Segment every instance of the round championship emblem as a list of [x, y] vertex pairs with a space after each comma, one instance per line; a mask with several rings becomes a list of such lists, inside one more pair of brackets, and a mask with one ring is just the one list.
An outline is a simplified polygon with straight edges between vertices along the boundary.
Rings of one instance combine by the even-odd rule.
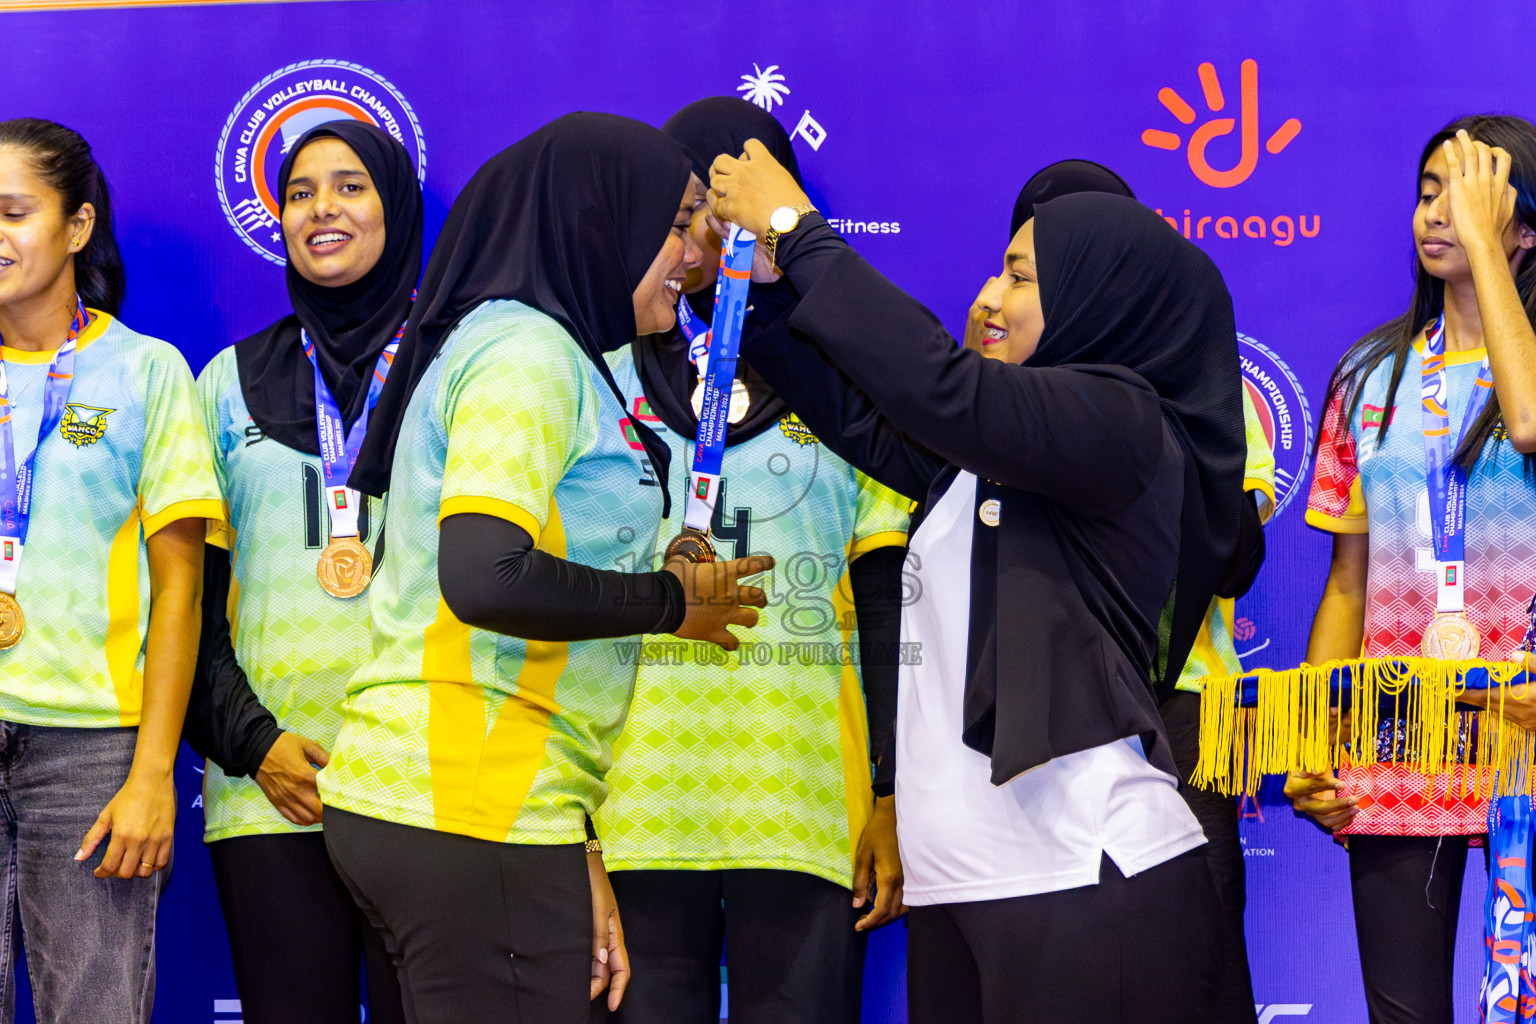
[[1000, 523], [1001, 503], [998, 499], [992, 498], [981, 503], [978, 510], [978, 514], [981, 522], [990, 527], [995, 527]]
[[686, 527], [668, 544], [664, 554], [664, 562], [677, 556], [691, 563], [712, 563], [718, 560], [716, 551], [708, 535]]
[[1480, 651], [1480, 638], [1476, 628], [1463, 613], [1447, 613], [1439, 615], [1430, 622], [1423, 635], [1421, 647], [1425, 657], [1439, 660], [1460, 661], [1475, 659]]
[[216, 186], [224, 214], [241, 238], [264, 258], [285, 265], [286, 253], [278, 222], [277, 174], [290, 147], [308, 130], [324, 122], [349, 118], [378, 126], [401, 142], [414, 159], [420, 181], [425, 179], [426, 155], [422, 131], [412, 108], [393, 85], [373, 71], [353, 63], [329, 60], [312, 60], [289, 65], [261, 80], [244, 96], [231, 113], [220, 137], [216, 158]]
[[317, 576], [322, 587], [328, 594], [338, 598], [350, 598], [362, 593], [371, 581], [372, 555], [356, 536], [333, 538], [322, 552], [317, 564]]
[[8, 649], [17, 645], [25, 630], [25, 617], [17, 600], [11, 594], [0, 592], [0, 649]]
[[1239, 353], [1244, 385], [1253, 401], [1275, 458], [1275, 489], [1276, 507], [1272, 515], [1278, 516], [1298, 489], [1306, 490], [1312, 430], [1309, 406], [1299, 382], [1286, 363], [1271, 350], [1255, 339], [1239, 333]]

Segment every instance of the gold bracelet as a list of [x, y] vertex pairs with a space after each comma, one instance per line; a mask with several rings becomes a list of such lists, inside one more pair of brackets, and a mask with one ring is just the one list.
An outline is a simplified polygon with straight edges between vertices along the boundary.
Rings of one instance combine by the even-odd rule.
[[595, 853], [601, 855], [602, 851], [602, 847], [600, 841], [596, 839], [587, 839], [584, 844], [585, 852], [589, 854]]

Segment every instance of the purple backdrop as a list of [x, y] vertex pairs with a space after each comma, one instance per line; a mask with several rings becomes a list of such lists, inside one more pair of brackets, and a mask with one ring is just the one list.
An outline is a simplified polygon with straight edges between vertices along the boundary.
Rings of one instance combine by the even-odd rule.
[[[131, 280], [124, 320], [181, 346], [196, 370], [218, 349], [270, 321], [285, 308], [282, 275], [262, 250], [263, 211], [248, 170], [264, 145], [265, 165], [306, 118], [351, 104], [425, 145], [429, 239], [459, 188], [486, 157], [553, 117], [574, 109], [610, 110], [657, 123], [689, 100], [746, 86], [792, 130], [814, 199], [874, 263], [958, 328], [981, 281], [998, 266], [1014, 194], [1033, 169], [1058, 158], [1090, 157], [1118, 169], [1143, 199], [1195, 235], [1224, 271], [1234, 297], [1251, 385], [1272, 415], [1283, 481], [1306, 485], [1304, 457], [1325, 377], [1346, 344], [1408, 303], [1415, 159], [1425, 138], [1454, 115], [1477, 111], [1531, 113], [1528, 75], [1518, 61], [1498, 58], [1532, 24], [1528, 0], [1489, 0], [1470, 18], [1448, 4], [1373, 5], [1304, 0], [1278, 5], [1130, 0], [1089, 7], [1072, 3], [752, 2], [687, 8], [648, 1], [538, 5], [487, 0], [355, 0], [351, 1], [3, 15], [8, 68], [1, 116], [42, 115], [76, 126], [91, 140], [115, 187], [119, 230]], [[1343, 854], [1268, 791], [1245, 808], [1250, 944], [1262, 1021], [1302, 1017], [1325, 1022], [1364, 1019]], [[187, 760], [175, 881], [164, 905], [157, 1022], [231, 1022], [240, 1018], [195, 802], [199, 778]], [[1269, 561], [1254, 592], [1239, 604], [1241, 648], [1255, 665], [1298, 662], [1327, 563], [1327, 539], [1303, 527], [1299, 494], [1269, 528]], [[865, 1019], [902, 1022], [903, 930], [893, 926], [872, 945]], [[1474, 1020], [1484, 870], [1475, 856], [1463, 899], [1458, 1020]]]

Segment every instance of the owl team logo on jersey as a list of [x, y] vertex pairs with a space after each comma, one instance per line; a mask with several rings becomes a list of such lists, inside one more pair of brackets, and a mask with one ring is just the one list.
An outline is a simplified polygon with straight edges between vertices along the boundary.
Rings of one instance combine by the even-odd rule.
[[1275, 487], [1276, 505], [1273, 515], [1278, 516], [1298, 488], [1305, 491], [1312, 433], [1309, 405], [1299, 382], [1287, 364], [1271, 350], [1257, 340], [1238, 333], [1240, 360], [1244, 383], [1257, 410], [1275, 457]]
[[789, 439], [800, 445], [818, 444], [819, 440], [799, 418], [792, 412], [787, 414], [779, 421], [779, 427], [782, 433]]
[[219, 140], [216, 158], [216, 183], [220, 203], [229, 222], [244, 241], [265, 258], [280, 265], [286, 263], [286, 253], [278, 221], [277, 174], [289, 149], [306, 131], [324, 122], [350, 118], [380, 127], [402, 143], [414, 159], [420, 181], [425, 179], [426, 155], [423, 134], [412, 107], [389, 81], [371, 70], [354, 63], [330, 60], [310, 60], [287, 66], [266, 77], [249, 90], [231, 112]]
[[62, 437], [76, 447], [94, 444], [104, 436], [107, 427], [106, 416], [116, 410], [85, 406], [76, 404], [68, 404], [61, 420], [59, 429]]

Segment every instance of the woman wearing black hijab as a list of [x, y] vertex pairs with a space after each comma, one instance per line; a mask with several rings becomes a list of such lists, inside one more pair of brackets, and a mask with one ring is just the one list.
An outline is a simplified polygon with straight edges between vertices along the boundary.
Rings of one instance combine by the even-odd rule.
[[[790, 592], [787, 603], [753, 632], [752, 651], [839, 650], [857, 634], [857, 666], [841, 659], [715, 658], [697, 645], [678, 643], [641, 665], [623, 734], [615, 744], [609, 796], [595, 819], [624, 923], [635, 974], [617, 1018], [627, 1024], [703, 1024], [720, 1020], [722, 952], [727, 957], [732, 1021], [855, 1024], [859, 1020], [867, 930], [898, 916], [901, 868], [896, 852], [893, 798], [872, 801], [869, 741], [894, 719], [901, 569], [911, 504], [827, 451], [743, 359], [726, 436], [713, 536], [725, 552], [784, 551], [795, 555], [773, 582]], [[679, 467], [694, 461], [699, 374], [682, 331], [644, 337], [609, 359], [622, 389], [645, 400]], [[690, 103], [662, 128], [695, 155], [699, 167], [759, 137], [795, 171], [789, 136], [772, 115], [736, 96]], [[704, 255], [683, 286], [701, 331], [707, 329], [722, 240], [701, 206], [690, 227]], [[792, 284], [759, 280], [750, 285], [744, 334], [753, 337], [795, 300]], [[674, 509], [682, 510], [690, 480], [682, 473], [673, 483]], [[875, 905], [867, 908], [871, 873], [879, 879]], [[664, 545], [681, 526], [673, 521], [660, 531]], [[774, 277], [764, 257], [758, 277]]]
[[[1254, 1024], [1256, 1017], [1243, 920], [1246, 897], [1244, 853], [1238, 829], [1239, 817], [1232, 798], [1196, 787], [1189, 782], [1198, 758], [1201, 679], [1215, 670], [1237, 675], [1242, 670], [1232, 640], [1230, 606], [1224, 612], [1219, 598], [1213, 601], [1194, 646], [1173, 692], [1159, 705], [1178, 772], [1180, 792], [1197, 818], [1208, 841], [1203, 849], [1222, 905], [1223, 930], [1216, 955], [1223, 968], [1211, 1024]], [[1130, 187], [1116, 172], [1095, 162], [1075, 159], [1056, 162], [1041, 169], [1022, 188], [1011, 214], [1010, 239], [1032, 216], [1036, 207], [1058, 197], [1087, 191], [1136, 198]], [[1242, 507], [1244, 525], [1262, 541], [1260, 527], [1274, 507], [1274, 457], [1247, 388], [1242, 389], [1246, 440], [1244, 488], [1250, 500]], [[987, 303], [987, 296], [997, 285], [990, 278], [972, 307], [966, 328], [966, 347], [982, 352], [987, 319], [994, 311]], [[1241, 596], [1235, 590], [1220, 589], [1220, 597]]]
[[777, 262], [803, 297], [786, 331], [765, 331], [744, 354], [820, 434], [842, 433], [864, 471], [928, 505], [911, 545], [922, 594], [903, 611], [903, 642], [922, 644], [921, 664], [901, 667], [895, 790], [909, 918], [909, 1000], [912, 1021], [1202, 1021], [1213, 991], [1217, 906], [1195, 819], [1179, 796], [1157, 701], [1171, 690], [1238, 540], [1243, 458], [1240, 380], [1230, 298], [1212, 262], [1147, 208], [1118, 195], [1074, 194], [1041, 205], [1013, 238], [995, 288], [981, 356], [957, 347], [935, 318], [851, 251], [816, 214], [787, 216], [805, 197], [762, 148], [748, 144], [747, 159], [715, 161], [711, 198], [718, 215], [757, 232], [776, 227]]
[[[1031, 217], [1036, 206], [1061, 196], [1085, 192], [1095, 192], [1136, 198], [1130, 186], [1114, 171], [1096, 162], [1078, 159], [1067, 159], [1050, 164], [1035, 173], [1023, 186], [1013, 207], [1008, 237], [1012, 238]], [[965, 347], [980, 352], [987, 310], [980, 294], [970, 309], [964, 341]], [[989, 278], [982, 291], [992, 287], [995, 279]]]
[[587, 1020], [589, 999], [614, 971], [609, 1006], [617, 1005], [625, 968], [617, 918], [594, 902], [590, 886], [605, 884], [595, 842], [584, 854], [585, 820], [604, 800], [611, 742], [624, 720], [637, 666], [638, 634], [660, 632], [737, 647], [728, 625], [752, 626], [765, 596], [736, 579], [773, 566], [768, 557], [634, 572], [650, 565], [669, 479], [665, 447], [633, 413], [602, 356], [645, 334], [672, 329], [682, 279], [699, 254], [685, 234], [697, 194], [686, 154], [656, 129], [611, 115], [573, 113], [546, 126], [488, 161], [455, 202], [429, 263], [377, 415], [397, 430], [369, 434], [351, 480], [370, 494], [388, 490], [388, 554], [369, 593], [374, 649], [350, 680], [341, 733], [320, 781], [332, 862], [393, 950], [411, 1024], [477, 1021], [572, 1022]]
[[389, 365], [385, 352], [406, 320], [422, 262], [422, 199], [416, 173], [405, 147], [377, 127], [347, 120], [314, 127], [297, 141], [280, 168], [278, 188], [292, 314], [215, 356], [197, 382], [232, 528], [211, 537], [205, 562], [204, 625], [185, 735], [195, 750], [209, 758], [204, 787], [205, 832], [229, 937], [244, 1019], [255, 1024], [333, 1024], [357, 1014], [360, 968], [365, 958], [371, 1020], [403, 1021], [398, 984], [388, 955], [333, 869], [325, 848], [315, 776], [339, 730], [346, 680], [370, 648], [366, 597], [327, 591], [319, 568], [322, 551], [353, 532], [359, 545], [376, 539], [381, 502], [342, 501], [357, 522], [329, 514], [316, 404], [335, 409], [345, 430], [369, 428], [370, 381]]

